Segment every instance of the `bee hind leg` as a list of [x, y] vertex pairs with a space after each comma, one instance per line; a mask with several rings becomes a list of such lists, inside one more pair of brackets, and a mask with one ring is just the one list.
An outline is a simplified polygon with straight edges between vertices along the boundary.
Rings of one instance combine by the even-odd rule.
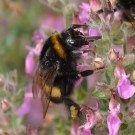
[[66, 107], [72, 119], [74, 120], [78, 119], [81, 115], [80, 106], [74, 102], [74, 101], [69, 98], [64, 98], [63, 100]]

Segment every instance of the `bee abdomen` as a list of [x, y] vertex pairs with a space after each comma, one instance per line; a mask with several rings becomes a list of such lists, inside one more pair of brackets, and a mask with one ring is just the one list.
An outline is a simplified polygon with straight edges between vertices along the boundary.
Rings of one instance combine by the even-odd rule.
[[54, 103], [62, 103], [63, 101], [63, 99], [60, 88], [56, 86], [55, 85], [52, 89], [50, 100]]

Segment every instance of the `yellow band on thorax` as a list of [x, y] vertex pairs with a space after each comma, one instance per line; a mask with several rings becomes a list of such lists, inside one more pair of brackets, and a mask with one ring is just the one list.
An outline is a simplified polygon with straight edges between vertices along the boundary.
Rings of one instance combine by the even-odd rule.
[[52, 34], [51, 38], [52, 44], [53, 42], [53, 47], [56, 52], [59, 56], [61, 58], [65, 58], [66, 56], [65, 50], [64, 49], [60, 42], [58, 40], [59, 34], [60, 33], [56, 32]]

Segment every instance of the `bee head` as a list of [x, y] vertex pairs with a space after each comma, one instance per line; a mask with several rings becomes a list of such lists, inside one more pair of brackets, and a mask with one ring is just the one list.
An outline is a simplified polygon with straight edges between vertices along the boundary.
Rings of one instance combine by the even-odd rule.
[[68, 29], [62, 32], [61, 35], [62, 38], [65, 45], [65, 47], [69, 48], [67, 49], [72, 49], [73, 50], [79, 48], [84, 45], [87, 45], [89, 43], [86, 39], [84, 34], [81, 32], [77, 30], [75, 30], [72, 28], [68, 28]]

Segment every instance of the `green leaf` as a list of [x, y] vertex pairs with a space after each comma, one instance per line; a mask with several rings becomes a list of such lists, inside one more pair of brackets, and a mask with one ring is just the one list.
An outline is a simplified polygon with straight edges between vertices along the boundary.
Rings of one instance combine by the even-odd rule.
[[110, 84], [111, 80], [109, 73], [109, 72], [106, 71], [105, 74], [106, 79], [108, 84]]
[[108, 105], [109, 101], [104, 99], [100, 100], [100, 109], [103, 111], [108, 111], [109, 109], [108, 110]]
[[98, 97], [100, 99], [108, 99], [110, 96], [110, 91], [108, 90], [100, 90], [96, 89], [92, 92], [92, 96]]
[[124, 123], [122, 123], [120, 127], [120, 130], [126, 130], [128, 128], [128, 124]]
[[76, 94], [77, 100], [81, 102], [85, 100], [86, 96], [86, 93], [84, 89], [80, 88], [77, 90], [76, 89]]
[[81, 84], [82, 89], [85, 91], [87, 91], [87, 87], [88, 89], [87, 85], [87, 81], [88, 80], [84, 79]]
[[126, 47], [127, 45], [125, 41], [123, 44], [123, 50], [125, 55], [127, 52], [127, 48]]

